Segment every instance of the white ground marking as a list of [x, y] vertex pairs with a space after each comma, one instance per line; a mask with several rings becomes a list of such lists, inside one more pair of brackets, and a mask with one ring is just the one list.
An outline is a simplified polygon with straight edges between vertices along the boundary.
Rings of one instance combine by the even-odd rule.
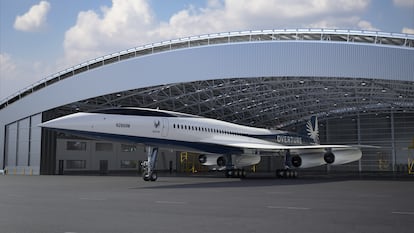
[[187, 202], [172, 201], [156, 201], [157, 204], [171, 204], [180, 205], [187, 204]]
[[404, 212], [400, 211], [402, 212], [398, 211], [394, 211], [396, 212], [392, 212], [392, 214], [409, 215], [414, 215], [414, 212]]
[[81, 197], [80, 200], [96, 201], [104, 201], [108, 199], [105, 198], [101, 198], [87, 197]]
[[267, 208], [272, 209], [281, 209], [296, 210], [310, 210], [310, 208], [304, 207], [299, 207], [283, 206], [267, 206]]

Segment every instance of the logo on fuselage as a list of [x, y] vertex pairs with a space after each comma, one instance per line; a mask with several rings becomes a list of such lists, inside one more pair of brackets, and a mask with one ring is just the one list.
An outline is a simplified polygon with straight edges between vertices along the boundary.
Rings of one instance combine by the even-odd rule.
[[160, 122], [161, 121], [157, 120], [155, 121], [154, 122], [154, 127], [157, 128], [160, 126]]
[[116, 125], [115, 123], [116, 127], [121, 128], [129, 128], [132, 126], [130, 124], [126, 123], [116, 123]]
[[277, 135], [276, 138], [276, 140], [278, 143], [290, 145], [288, 144], [302, 144], [302, 139], [301, 137], [297, 137], [285, 135]]
[[161, 124], [160, 120], [154, 120], [153, 124], [154, 128], [152, 131], [152, 133], [156, 133], [157, 134], [161, 133], [161, 130], [159, 129]]

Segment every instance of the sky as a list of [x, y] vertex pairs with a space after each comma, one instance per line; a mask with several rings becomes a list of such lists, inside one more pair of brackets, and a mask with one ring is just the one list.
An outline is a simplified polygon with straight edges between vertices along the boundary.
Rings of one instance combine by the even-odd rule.
[[270, 29], [320, 28], [337, 29], [351, 29], [414, 34], [414, 0], [86, 0], [73, 0], [69, 1], [53, 0], [0, 0], [0, 102], [9, 96], [53, 74], [86, 61], [109, 54], [146, 44], [188, 36], [231, 31]]

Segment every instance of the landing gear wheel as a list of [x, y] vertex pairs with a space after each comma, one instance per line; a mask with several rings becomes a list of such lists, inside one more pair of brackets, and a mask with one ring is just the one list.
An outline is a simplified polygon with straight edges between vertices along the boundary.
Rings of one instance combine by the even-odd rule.
[[240, 171], [238, 168], [236, 171], [235, 169], [234, 177], [240, 177]]
[[150, 178], [148, 173], [144, 173], [143, 176], [143, 180], [146, 181], [150, 181]]
[[276, 170], [276, 177], [279, 178], [289, 178], [287, 179], [293, 178], [297, 178], [298, 176], [298, 174], [296, 170], [284, 169], [280, 169]]
[[156, 181], [158, 177], [156, 172], [155, 171], [151, 173], [153, 174], [150, 175], [150, 181]]
[[155, 171], [153, 172], [150, 174], [149, 175], [146, 171], [143, 175], [143, 180], [146, 181], [156, 181], [158, 177], [156, 172]]
[[247, 173], [243, 168], [240, 173], [240, 178], [243, 178], [241, 179], [246, 178], [247, 174]]
[[233, 170], [226, 170], [225, 173], [226, 178], [229, 178], [233, 176]]
[[225, 173], [226, 178], [245, 178], [247, 173], [244, 169], [235, 169], [233, 170], [226, 170]]

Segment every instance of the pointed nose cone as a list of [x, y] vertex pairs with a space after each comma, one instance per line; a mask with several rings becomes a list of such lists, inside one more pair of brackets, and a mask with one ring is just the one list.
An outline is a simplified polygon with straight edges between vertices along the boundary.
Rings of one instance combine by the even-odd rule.
[[72, 130], [78, 130], [82, 129], [82, 118], [86, 117], [85, 116], [85, 113], [74, 113], [76, 114], [72, 114], [54, 119], [37, 125], [40, 127], [45, 128], [55, 129]]

